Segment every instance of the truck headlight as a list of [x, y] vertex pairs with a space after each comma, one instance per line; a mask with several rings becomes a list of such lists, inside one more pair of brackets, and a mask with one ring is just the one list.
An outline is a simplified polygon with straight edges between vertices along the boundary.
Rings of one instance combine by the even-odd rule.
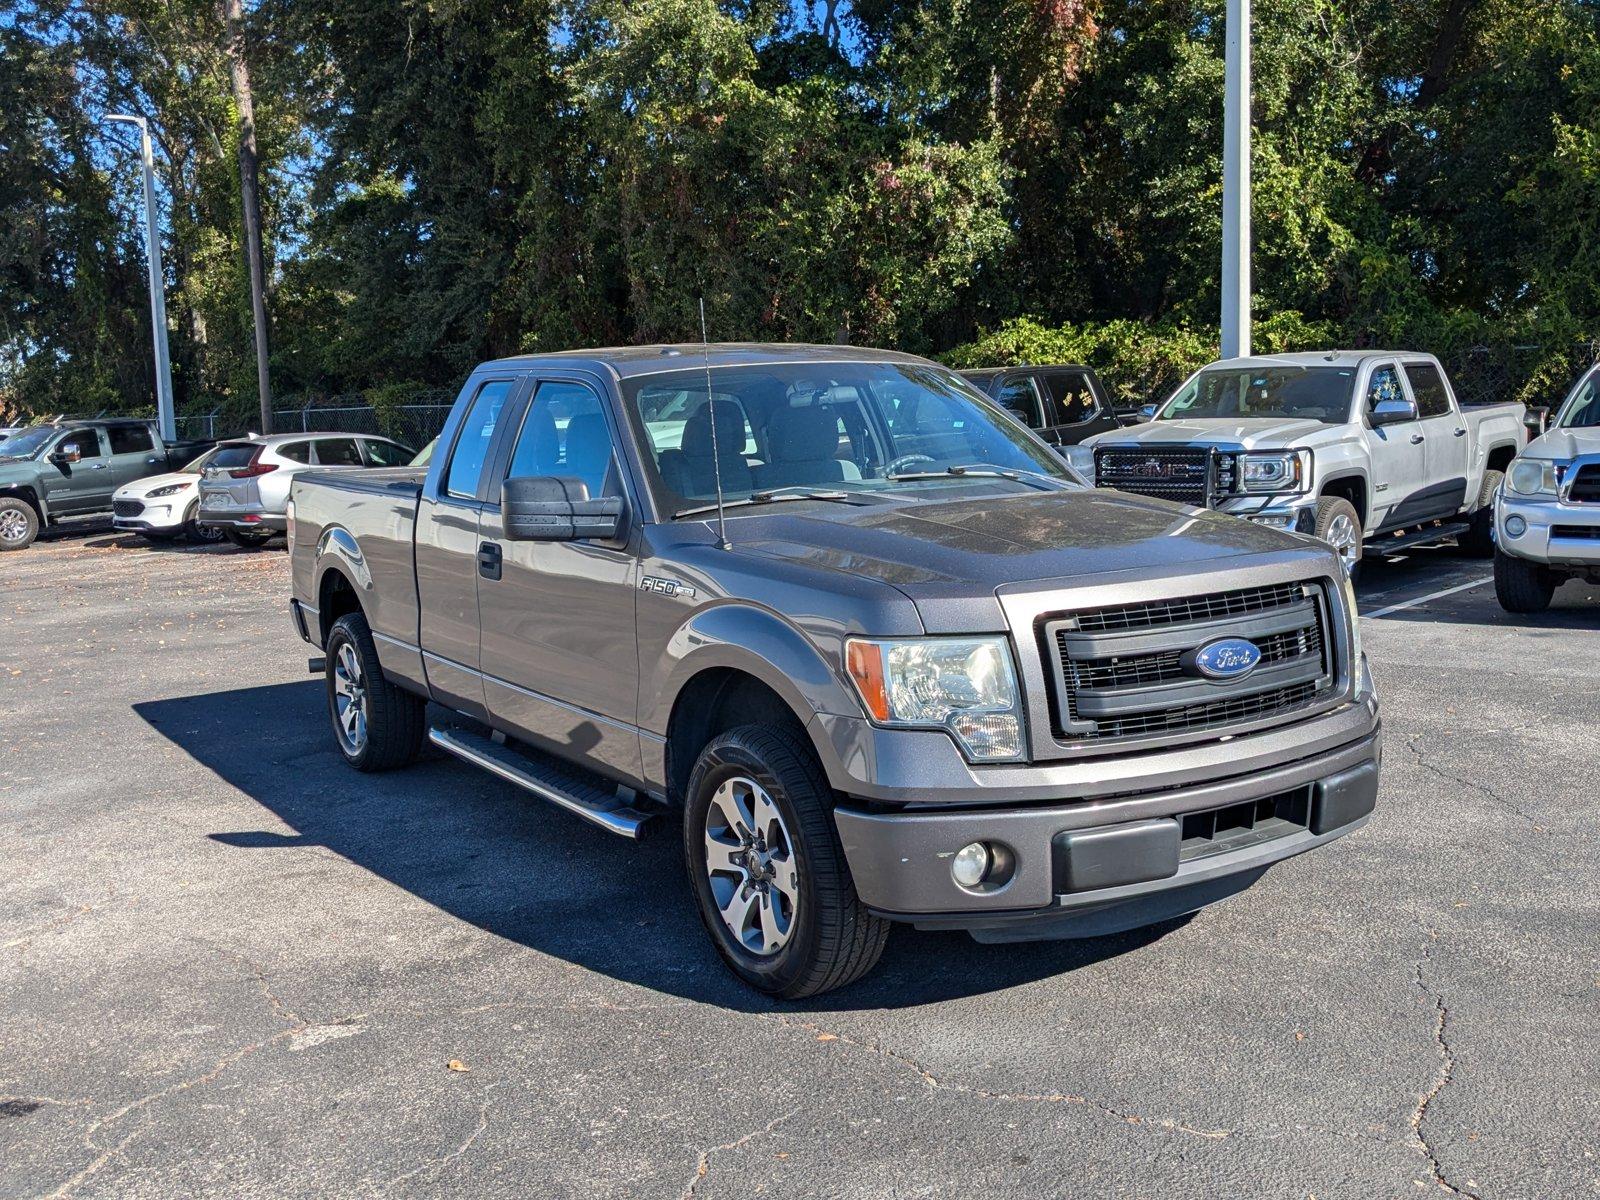
[[190, 485], [185, 483], [164, 486], [153, 490], [146, 494], [148, 498], [154, 498], [170, 496], [177, 494], [181, 492]]
[[1558, 484], [1556, 464], [1553, 460], [1526, 458], [1519, 458], [1512, 464], [1506, 481], [1513, 492], [1527, 496], [1544, 495], [1555, 496]]
[[1264, 452], [1249, 451], [1239, 455], [1238, 461], [1240, 490], [1250, 493], [1301, 493], [1308, 489], [1310, 476], [1309, 455], [1306, 451]]
[[976, 762], [1020, 759], [1023, 748], [1017, 681], [1006, 637], [993, 636], [976, 638], [850, 639], [846, 647], [846, 667], [867, 712], [877, 724], [889, 726], [948, 730], [968, 757]]

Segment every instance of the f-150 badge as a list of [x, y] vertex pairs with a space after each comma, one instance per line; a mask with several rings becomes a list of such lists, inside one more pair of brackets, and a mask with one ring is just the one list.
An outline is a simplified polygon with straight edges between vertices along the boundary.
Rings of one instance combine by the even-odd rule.
[[647, 576], [643, 576], [639, 585], [640, 590], [675, 598], [679, 597], [693, 599], [698, 595], [695, 589], [677, 580]]

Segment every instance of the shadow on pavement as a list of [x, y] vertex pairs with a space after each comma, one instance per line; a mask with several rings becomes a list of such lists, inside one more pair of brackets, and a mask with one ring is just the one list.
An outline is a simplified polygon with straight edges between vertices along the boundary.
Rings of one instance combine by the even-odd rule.
[[645, 843], [626, 843], [456, 761], [433, 756], [406, 770], [375, 777], [350, 771], [332, 745], [320, 681], [311, 680], [136, 704], [135, 711], [162, 735], [281, 819], [296, 832], [244, 829], [213, 833], [213, 840], [240, 853], [273, 853], [292, 848], [322, 846], [452, 915], [496, 935], [614, 978], [694, 1000], [746, 1011], [831, 1011], [912, 1006], [1003, 989], [1073, 970], [1151, 942], [1181, 924], [1181, 920], [1122, 935], [1088, 940], [983, 946], [960, 934], [896, 929], [879, 969], [856, 986], [797, 1005], [768, 1001], [725, 972], [699, 922], [683, 874], [681, 840], [672, 824]]

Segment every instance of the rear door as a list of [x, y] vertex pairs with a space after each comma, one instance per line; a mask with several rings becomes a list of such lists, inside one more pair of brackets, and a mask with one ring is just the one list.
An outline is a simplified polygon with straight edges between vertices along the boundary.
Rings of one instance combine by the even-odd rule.
[[360, 443], [367, 465], [376, 468], [408, 465], [415, 456], [415, 452], [398, 444], [382, 438], [361, 438]]
[[512, 454], [497, 467], [498, 476], [483, 509], [479, 540], [499, 558], [498, 577], [478, 576], [482, 663], [488, 708], [497, 721], [529, 737], [635, 778], [641, 770], [636, 718], [639, 671], [634, 631], [637, 561], [625, 540], [553, 542], [507, 540], [501, 536], [499, 505], [500, 480], [528, 476], [568, 476], [583, 480], [591, 497], [624, 495], [615, 429], [600, 392], [578, 378], [542, 378], [520, 420]]
[[1100, 395], [1089, 372], [1082, 370], [1046, 370], [1041, 373], [1039, 382], [1044, 395], [1045, 407], [1045, 426], [1042, 432], [1046, 439], [1057, 445], [1074, 445], [1094, 434], [1117, 428], [1118, 424], [1104, 397]]
[[[109, 508], [116, 484], [101, 433], [94, 427], [67, 430], [43, 457], [43, 486], [52, 513], [91, 512]], [[77, 463], [56, 462], [52, 456], [69, 447], [75, 447], [80, 457]]]
[[525, 376], [511, 372], [474, 376], [463, 391], [464, 414], [452, 433], [448, 453], [442, 444], [438, 456], [441, 460], [419, 502], [415, 538], [415, 570], [420, 609], [419, 637], [430, 688], [438, 701], [479, 718], [487, 716], [480, 664], [478, 591], [480, 518], [491, 483], [489, 465], [505, 436], [505, 420], [525, 386]]
[[1426, 360], [1404, 362], [1403, 367], [1411, 392], [1418, 405], [1421, 426], [1425, 440], [1425, 458], [1428, 481], [1427, 503], [1433, 508], [1429, 516], [1452, 517], [1465, 508], [1472, 447], [1466, 422], [1459, 411], [1438, 366]]
[[[1409, 524], [1421, 519], [1416, 514], [1427, 507], [1428, 480], [1425, 445], [1426, 439], [1419, 419], [1366, 429], [1371, 464], [1373, 493], [1367, 531]], [[1384, 361], [1371, 368], [1360, 413], [1362, 421], [1384, 400], [1401, 399], [1409, 396], [1397, 364]]]
[[116, 489], [150, 475], [169, 471], [164, 450], [157, 450], [151, 430], [145, 425], [110, 425], [105, 430], [109, 443], [111, 471]]

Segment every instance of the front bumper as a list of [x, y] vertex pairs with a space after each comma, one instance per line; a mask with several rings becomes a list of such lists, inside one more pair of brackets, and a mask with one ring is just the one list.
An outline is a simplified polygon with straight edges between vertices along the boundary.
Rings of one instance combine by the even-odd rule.
[[1228, 497], [1218, 504], [1217, 511], [1287, 531], [1314, 534], [1316, 526], [1316, 496], [1311, 494], [1300, 495], [1241, 495]]
[[[1368, 819], [1376, 803], [1382, 734], [1375, 728], [1356, 740], [1288, 763], [1194, 786], [1117, 795], [1073, 803], [960, 810], [838, 807], [835, 821], [862, 902], [883, 915], [925, 927], [966, 929], [984, 941], [1101, 935], [1186, 913], [1249, 886], [1271, 865], [1353, 831]], [[997, 844], [1009, 852], [1011, 872], [1002, 885], [968, 890], [954, 882], [949, 866], [957, 850], [971, 842]]]
[[181, 511], [175, 512], [171, 509], [157, 506], [147, 506], [142, 514], [136, 517], [113, 516], [113, 530], [137, 533], [150, 532], [171, 532], [181, 529], [184, 524]]
[[[1547, 565], [1593, 571], [1600, 568], [1600, 504], [1565, 502], [1551, 498], [1521, 498], [1502, 487], [1495, 501], [1495, 538], [1499, 547], [1512, 556]], [[1520, 533], [1512, 533], [1518, 522], [1523, 526]]]
[[274, 513], [261, 509], [202, 509], [197, 516], [197, 523], [221, 528], [263, 532], [286, 532], [287, 520], [285, 513]]

